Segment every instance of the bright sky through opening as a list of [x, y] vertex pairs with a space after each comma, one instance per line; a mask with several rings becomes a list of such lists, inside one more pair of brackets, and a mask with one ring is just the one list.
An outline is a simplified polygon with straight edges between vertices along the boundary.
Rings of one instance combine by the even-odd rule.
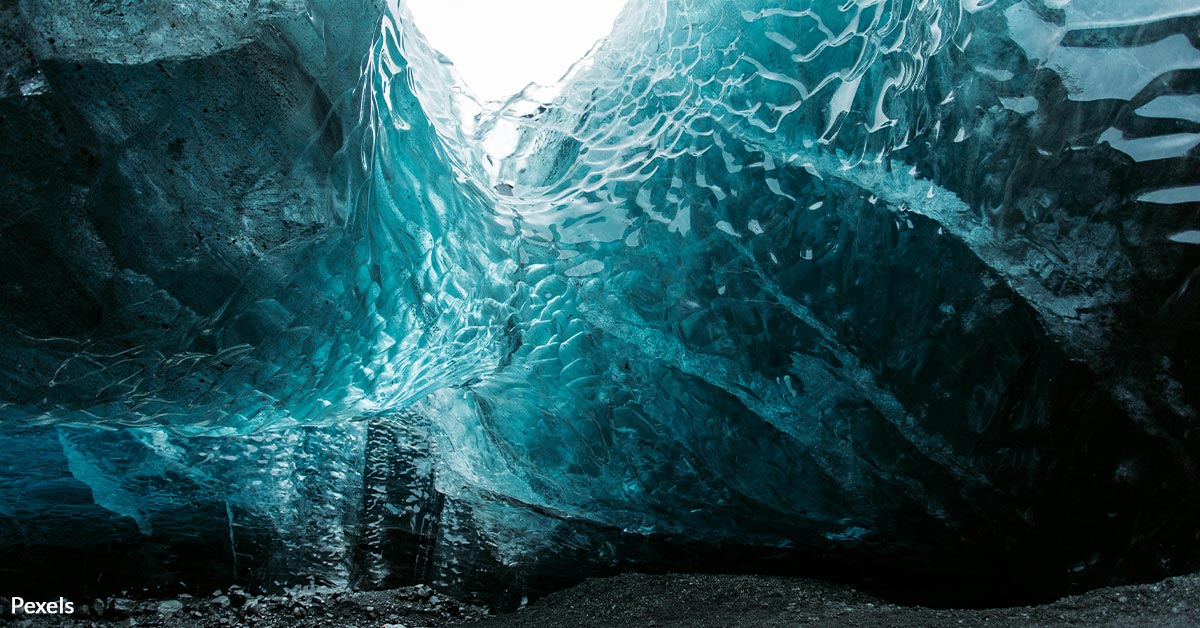
[[627, 0], [407, 0], [416, 25], [433, 46], [453, 62], [463, 80], [478, 97], [486, 101], [502, 100], [518, 92], [531, 82], [546, 85], [554, 84], [601, 39], [611, 33], [614, 20]]

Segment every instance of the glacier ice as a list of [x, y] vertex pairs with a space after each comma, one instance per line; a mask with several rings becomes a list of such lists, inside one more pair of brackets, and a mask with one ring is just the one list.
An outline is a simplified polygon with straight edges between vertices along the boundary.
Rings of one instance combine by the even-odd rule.
[[[2, 8], [0, 204], [0, 431], [0, 572], [5, 582], [85, 590], [309, 582], [377, 588], [419, 581], [502, 600], [611, 568], [726, 568], [752, 561], [838, 565], [882, 579], [911, 575], [997, 582], [1036, 595], [1196, 568], [1197, 478], [1197, 196], [1198, 7], [1180, 2], [630, 0], [610, 36], [555, 86], [532, 85], [501, 104], [478, 104], [400, 3], [379, 1], [21, 2]], [[76, 575], [29, 567], [65, 555], [86, 557]]]

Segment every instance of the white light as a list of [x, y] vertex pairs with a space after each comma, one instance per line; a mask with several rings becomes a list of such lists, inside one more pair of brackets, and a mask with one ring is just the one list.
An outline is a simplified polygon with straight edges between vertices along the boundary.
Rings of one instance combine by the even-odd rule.
[[502, 100], [518, 92], [530, 83], [550, 85], [556, 82], [601, 39], [609, 34], [625, 0], [407, 0], [417, 27], [433, 46], [453, 62], [464, 82], [483, 101]]

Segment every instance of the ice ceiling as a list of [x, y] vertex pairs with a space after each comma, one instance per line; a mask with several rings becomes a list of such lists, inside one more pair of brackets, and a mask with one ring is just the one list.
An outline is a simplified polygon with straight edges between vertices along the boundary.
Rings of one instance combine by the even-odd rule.
[[[60, 555], [85, 556], [80, 588], [314, 581], [372, 587], [423, 580], [451, 590], [510, 595], [612, 567], [721, 568], [720, 548], [852, 565], [858, 574], [1003, 578], [1040, 594], [1197, 567], [1197, 453], [1200, 82], [1200, 6], [1193, 1], [1029, 0], [631, 0], [608, 38], [558, 85], [528, 89], [496, 109], [479, 105], [413, 24], [407, 6], [373, 1], [24, 2], [1, 6], [0, 171], [0, 414], [0, 548], [4, 581], [61, 588], [67, 575], [34, 566]], [[683, 565], [669, 547], [704, 548]]]

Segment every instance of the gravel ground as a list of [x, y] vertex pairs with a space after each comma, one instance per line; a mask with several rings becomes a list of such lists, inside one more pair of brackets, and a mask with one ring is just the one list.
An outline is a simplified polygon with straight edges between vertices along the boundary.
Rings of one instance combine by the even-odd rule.
[[472, 628], [544, 628], [635, 627], [676, 628], [835, 626], [907, 628], [944, 626], [1031, 627], [1118, 626], [1123, 627], [1200, 627], [1200, 575], [1174, 578], [1155, 584], [1102, 589], [1041, 606], [994, 609], [947, 610], [895, 605], [844, 585], [797, 578], [753, 576], [631, 574], [610, 578], [594, 579], [549, 596], [521, 611], [490, 617], [485, 609], [456, 602], [423, 586], [380, 592], [351, 593], [301, 588], [279, 596], [248, 596], [238, 590], [215, 592], [212, 597], [145, 601], [113, 598], [82, 607], [70, 618], [15, 619], [6, 615], [0, 623], [31, 628], [101, 628], [144, 626], [180, 628], [407, 628], [457, 626]]
[[298, 588], [281, 595], [261, 596], [249, 595], [236, 588], [226, 591], [218, 591], [206, 598], [186, 596], [164, 600], [136, 600], [124, 598], [112, 598], [77, 607], [75, 615], [68, 616], [13, 619], [8, 613], [8, 599], [2, 599], [5, 613], [0, 620], [0, 624], [32, 628], [124, 628], [128, 627], [195, 628], [433, 628], [456, 625], [487, 615], [486, 609], [464, 604], [435, 592], [427, 586], [418, 586], [379, 592], [346, 592], [312, 588]]
[[946, 610], [894, 605], [845, 585], [810, 580], [778, 577], [699, 575], [652, 576], [631, 574], [607, 579], [595, 579], [544, 598], [526, 610], [469, 624], [477, 628], [608, 627], [674, 627], [678, 628], [836, 626], [906, 628], [945, 626], [1030, 627], [1061, 627], [1082, 626], [1159, 627], [1200, 626], [1200, 576], [1173, 578], [1157, 584], [1103, 589], [1040, 606], [996, 609]]

